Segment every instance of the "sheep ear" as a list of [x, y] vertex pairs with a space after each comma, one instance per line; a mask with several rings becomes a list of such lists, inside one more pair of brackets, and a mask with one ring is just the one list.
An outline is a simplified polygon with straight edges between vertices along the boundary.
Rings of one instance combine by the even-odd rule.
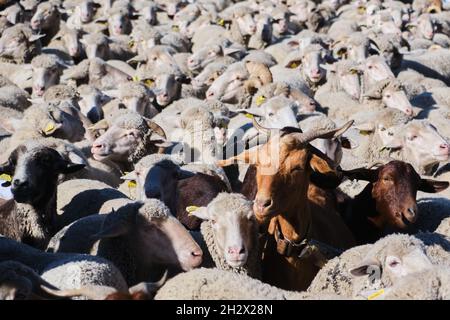
[[401, 138], [395, 137], [388, 142], [388, 143], [383, 146], [383, 148], [392, 149], [398, 149], [403, 147], [403, 142]]
[[435, 193], [440, 192], [448, 188], [450, 183], [446, 181], [441, 181], [429, 179], [421, 179], [420, 184], [418, 188], [418, 190], [429, 193]]
[[31, 42], [37, 41], [38, 40], [46, 36], [46, 34], [39, 34], [35, 35], [31, 35], [28, 40]]
[[375, 124], [372, 122], [368, 122], [366, 123], [355, 125], [355, 128], [361, 132], [371, 132], [375, 131]]
[[74, 173], [83, 169], [84, 167], [85, 169], [85, 164], [78, 164], [67, 161], [64, 160], [64, 162], [62, 167], [60, 170], [61, 173], [65, 174], [69, 174]]
[[135, 171], [131, 171], [120, 177], [121, 180], [137, 180], [137, 176]]
[[293, 69], [296, 68], [301, 65], [302, 61], [298, 59], [292, 59], [294, 60], [289, 60], [284, 66], [285, 68], [289, 68]]
[[206, 207], [200, 207], [190, 206], [186, 208], [186, 210], [189, 214], [189, 216], [194, 216], [203, 220], [209, 220], [209, 218], [208, 211]]
[[378, 171], [377, 169], [357, 168], [356, 169], [348, 170], [342, 170], [343, 175], [348, 178], [352, 180], [361, 180], [370, 182], [374, 182], [377, 180], [378, 176]]
[[237, 48], [233, 48], [229, 47], [227, 48], [223, 48], [223, 54], [226, 55], [231, 55], [237, 53], [241, 51], [241, 49]]
[[10, 118], [0, 117], [0, 126], [8, 132], [12, 134], [16, 132], [19, 129], [22, 119], [14, 118]]
[[371, 258], [373, 259], [369, 259], [365, 260], [358, 266], [349, 270], [350, 274], [356, 277], [362, 276], [371, 275], [377, 270], [379, 270], [380, 266], [379, 262], [375, 259]]
[[240, 109], [236, 110], [237, 113], [241, 113], [245, 115], [251, 115], [253, 116], [264, 117], [264, 115], [261, 109], [251, 108], [249, 109]]
[[126, 221], [118, 219], [115, 221], [108, 226], [107, 227], [103, 226], [102, 225], [102, 230], [96, 234], [92, 236], [92, 239], [114, 238], [121, 236], [129, 232], [131, 228], [131, 224], [127, 221]]
[[57, 123], [53, 121], [49, 121], [41, 130], [44, 136], [50, 136], [55, 132], [62, 127], [62, 125], [61, 123]]

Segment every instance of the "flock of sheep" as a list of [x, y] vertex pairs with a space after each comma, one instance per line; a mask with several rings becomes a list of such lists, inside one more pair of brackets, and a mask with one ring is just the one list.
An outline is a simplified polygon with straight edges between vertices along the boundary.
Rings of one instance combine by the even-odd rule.
[[0, 299], [450, 299], [450, 143], [450, 2], [438, 0], [387, 1], [299, 0], [0, 0]]

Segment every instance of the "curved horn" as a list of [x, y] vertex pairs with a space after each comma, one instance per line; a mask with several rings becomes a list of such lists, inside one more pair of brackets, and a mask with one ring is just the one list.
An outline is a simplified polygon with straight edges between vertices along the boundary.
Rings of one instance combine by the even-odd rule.
[[270, 137], [271, 135], [276, 129], [268, 128], [265, 127], [258, 123], [258, 122], [255, 117], [252, 117], [252, 121], [253, 125], [257, 131]]
[[46, 292], [52, 295], [59, 297], [66, 297], [85, 296], [91, 300], [105, 300], [107, 296], [112, 294], [117, 293], [117, 290], [111, 287], [103, 286], [87, 286], [76, 289], [55, 290], [48, 288], [45, 286], [41, 285], [41, 288]]
[[249, 72], [251, 78], [252, 76], [256, 77], [261, 80], [262, 85], [264, 85], [273, 82], [273, 79], [272, 74], [269, 69], [265, 64], [259, 63], [252, 61], [247, 61], [245, 65], [248, 72]]
[[317, 130], [311, 131], [304, 133], [295, 133], [295, 135], [300, 143], [304, 144], [308, 143], [313, 140], [318, 138], [323, 139], [331, 139], [336, 138], [340, 136], [352, 126], [354, 122], [354, 120], [350, 120], [342, 126], [343, 127], [333, 129], [325, 130]]
[[168, 270], [166, 270], [161, 278], [161, 279], [156, 282], [142, 282], [134, 286], [129, 289], [130, 294], [133, 294], [137, 292], [142, 292], [148, 295], [152, 295], [153, 294], [166, 282], [168, 275]]
[[160, 126], [155, 122], [149, 119], [145, 119], [148, 126], [151, 130], [159, 135], [166, 140], [167, 140], [167, 137], [165, 132], [161, 126]]

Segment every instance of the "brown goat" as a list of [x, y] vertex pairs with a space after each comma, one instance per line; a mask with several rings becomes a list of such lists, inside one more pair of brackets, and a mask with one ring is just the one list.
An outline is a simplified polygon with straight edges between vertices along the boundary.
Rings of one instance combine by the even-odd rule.
[[263, 249], [263, 281], [281, 288], [291, 290], [305, 290], [313, 279], [320, 267], [314, 257], [303, 255], [304, 249], [308, 249], [310, 240], [315, 240], [336, 248], [343, 249], [351, 247], [354, 243], [351, 233], [339, 216], [323, 190], [310, 183], [310, 178], [313, 173], [323, 175], [330, 178], [337, 179], [338, 173], [331, 162], [318, 150], [308, 143], [314, 139], [319, 138], [332, 138], [349, 128], [352, 123], [347, 123], [344, 127], [331, 130], [302, 133], [299, 129], [291, 128], [283, 128], [280, 133], [272, 136], [266, 144], [245, 151], [239, 155], [223, 161], [219, 161], [219, 165], [226, 166], [238, 161], [255, 165], [256, 171], [257, 192], [254, 203], [254, 209], [256, 217], [261, 226], [269, 235]]
[[442, 191], [449, 186], [449, 182], [421, 178], [411, 164], [400, 161], [392, 161], [376, 169], [360, 168], [348, 171], [343, 171], [344, 175], [351, 179], [363, 180], [371, 182], [353, 199], [346, 199], [340, 209], [345, 222], [352, 232], [356, 240], [360, 244], [372, 243], [389, 233], [411, 231], [418, 216], [416, 196], [418, 190], [430, 193]]

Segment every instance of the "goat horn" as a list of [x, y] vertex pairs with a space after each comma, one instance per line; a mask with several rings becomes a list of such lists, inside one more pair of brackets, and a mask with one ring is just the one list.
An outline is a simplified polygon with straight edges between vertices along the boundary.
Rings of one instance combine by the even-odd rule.
[[342, 127], [329, 130], [317, 130], [311, 131], [304, 133], [295, 133], [296, 136], [299, 142], [303, 144], [309, 143], [311, 141], [318, 138], [323, 139], [329, 139], [336, 138], [343, 134], [346, 131], [353, 125], [354, 121], [355, 120], [350, 120], [342, 126]]
[[252, 120], [253, 125], [257, 131], [266, 135], [269, 137], [270, 137], [272, 133], [274, 133], [276, 129], [269, 128], [265, 127], [258, 123], [258, 122], [254, 116], [253, 115]]
[[117, 292], [117, 290], [111, 287], [105, 286], [87, 286], [76, 289], [55, 290], [48, 288], [45, 286], [41, 285], [41, 288], [48, 293], [55, 296], [60, 297], [66, 297], [85, 296], [91, 300], [104, 300], [108, 296], [112, 294]]
[[160, 126], [155, 122], [149, 119], [146, 119], [147, 124], [150, 129], [159, 135], [166, 140], [167, 140], [167, 137], [165, 132], [161, 126]]
[[130, 294], [133, 294], [140, 291], [145, 293], [149, 295], [154, 293], [166, 282], [168, 275], [168, 270], [166, 270], [161, 278], [156, 282], [142, 282], [134, 286], [129, 289]]

